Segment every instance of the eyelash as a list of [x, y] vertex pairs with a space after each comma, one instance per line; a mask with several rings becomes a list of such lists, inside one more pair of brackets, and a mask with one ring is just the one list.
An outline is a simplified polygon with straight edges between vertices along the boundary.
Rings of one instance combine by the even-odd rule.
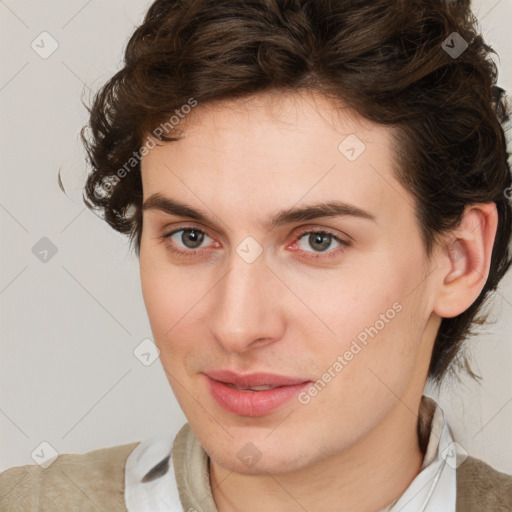
[[[324, 252], [313, 252], [313, 256], [306, 256], [306, 259], [310, 259], [314, 260], [325, 259], [336, 257], [344, 250], [351, 245], [350, 241], [341, 239], [329, 230], [324, 228], [316, 230], [312, 229], [302, 231], [294, 235], [294, 244], [306, 235], [317, 234], [327, 235], [340, 244], [336, 249]], [[170, 251], [180, 256], [188, 258], [194, 257], [204, 250], [204, 248], [198, 249], [191, 249], [185, 250], [179, 249], [172, 245], [172, 243], [168, 241], [173, 235], [182, 231], [194, 231], [198, 233], [206, 235], [213, 239], [213, 237], [207, 232], [192, 226], [183, 226], [161, 237]], [[301, 251], [308, 253], [311, 251]]]

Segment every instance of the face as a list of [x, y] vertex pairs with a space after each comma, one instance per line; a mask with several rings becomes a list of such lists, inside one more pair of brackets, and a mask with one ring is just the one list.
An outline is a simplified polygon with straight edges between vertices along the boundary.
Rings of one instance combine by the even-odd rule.
[[142, 161], [144, 204], [140, 259], [143, 294], [152, 330], [168, 380], [195, 434], [212, 459], [225, 468], [245, 474], [297, 470], [353, 448], [410, 403], [422, 394], [436, 327], [433, 315], [433, 288], [428, 277], [428, 263], [417, 222], [412, 197], [394, 178], [390, 128], [373, 124], [313, 93], [278, 93], [197, 106], [187, 119], [182, 140], [165, 143], [151, 150]]

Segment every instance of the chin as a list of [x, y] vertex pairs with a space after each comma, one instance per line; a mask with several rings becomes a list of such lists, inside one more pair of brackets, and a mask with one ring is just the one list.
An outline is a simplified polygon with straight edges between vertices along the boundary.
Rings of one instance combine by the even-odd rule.
[[265, 446], [260, 443], [253, 443], [247, 440], [236, 442], [230, 441], [226, 446], [221, 444], [214, 445], [210, 442], [203, 446], [213, 461], [226, 470], [245, 475], [255, 475], [282, 474], [302, 469], [314, 463], [315, 457], [309, 453], [304, 453], [304, 449], [296, 449], [292, 446], [287, 446], [287, 451], [283, 451], [283, 441], [275, 445], [269, 443]]
[[250, 476], [267, 476], [268, 474], [277, 475], [299, 470], [308, 466], [308, 461], [304, 460], [300, 462], [292, 458], [288, 459], [284, 459], [281, 457], [278, 459], [273, 458], [265, 460], [263, 458], [253, 465], [243, 464], [236, 455], [228, 458], [213, 459], [218, 465], [227, 470], [239, 474]]

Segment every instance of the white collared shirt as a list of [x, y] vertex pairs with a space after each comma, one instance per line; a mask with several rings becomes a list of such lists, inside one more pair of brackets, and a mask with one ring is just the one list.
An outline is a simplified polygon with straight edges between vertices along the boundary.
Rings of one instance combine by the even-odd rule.
[[[427, 448], [421, 470], [398, 500], [379, 512], [456, 512], [456, 469], [463, 461], [467, 455], [453, 439], [448, 425], [445, 420], [443, 411], [430, 397], [425, 400], [431, 400], [435, 408], [431, 424]], [[139, 444], [127, 459], [125, 470], [125, 501], [128, 512], [186, 512], [181, 503], [172, 461], [172, 448], [174, 437], [153, 437]], [[161, 476], [144, 483], [140, 480], [152, 469], [168, 458]]]

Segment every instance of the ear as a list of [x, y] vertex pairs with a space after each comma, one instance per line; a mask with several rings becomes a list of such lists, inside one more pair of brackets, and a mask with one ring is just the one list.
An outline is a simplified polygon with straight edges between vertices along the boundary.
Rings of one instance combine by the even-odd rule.
[[477, 298], [484, 286], [489, 273], [492, 251], [498, 223], [496, 204], [490, 203], [471, 205], [467, 207], [457, 228], [450, 232], [440, 247], [437, 259], [437, 267], [439, 271], [439, 287], [434, 306], [434, 311], [439, 317], [446, 318], [454, 317], [467, 310]]

